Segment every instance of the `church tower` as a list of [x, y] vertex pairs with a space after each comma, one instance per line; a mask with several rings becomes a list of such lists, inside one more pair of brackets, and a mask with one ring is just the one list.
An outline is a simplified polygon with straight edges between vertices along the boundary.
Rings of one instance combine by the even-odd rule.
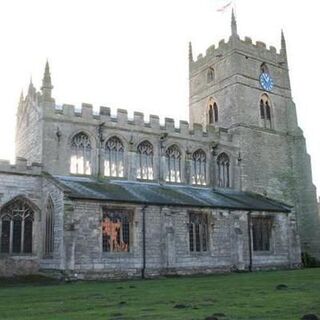
[[320, 228], [319, 217], [317, 213], [316, 191], [312, 182], [310, 158], [306, 151], [305, 141], [302, 130], [298, 127], [295, 105], [292, 99], [290, 84], [285, 37], [281, 30], [281, 49], [278, 53], [275, 47], [267, 48], [265, 43], [258, 41], [254, 44], [248, 36], [243, 41], [238, 35], [236, 18], [232, 11], [231, 26], [231, 35], [228, 41], [221, 40], [217, 48], [213, 45], [207, 49], [205, 56], [201, 55], [194, 61], [191, 43], [189, 47], [189, 81], [190, 94], [189, 119], [192, 126], [196, 123], [201, 123], [208, 131], [208, 126], [212, 126], [226, 130], [233, 136], [238, 136], [236, 140], [240, 151], [239, 158], [239, 166], [241, 166], [240, 185], [243, 190], [254, 191], [291, 204], [297, 216], [298, 226], [300, 232], [302, 249], [320, 259]]

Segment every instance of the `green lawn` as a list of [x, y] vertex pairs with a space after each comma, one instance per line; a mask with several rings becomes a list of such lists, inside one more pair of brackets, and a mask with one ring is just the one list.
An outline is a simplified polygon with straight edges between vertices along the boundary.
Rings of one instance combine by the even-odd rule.
[[[299, 319], [306, 314], [315, 314], [320, 316], [320, 268], [293, 271], [281, 271], [233, 274], [137, 281], [97, 282], [78, 282], [66, 284], [58, 284], [54, 282], [23, 282], [19, 283], [0, 280], [0, 319], [39, 319], [43, 320], [56, 319], [114, 319], [161, 319], [165, 320], [176, 319], [203, 319], [213, 315], [220, 320], [243, 319], [247, 320], [251, 319], [264, 320], [269, 319], [290, 320]], [[280, 283], [288, 286], [282, 289], [276, 288]]]

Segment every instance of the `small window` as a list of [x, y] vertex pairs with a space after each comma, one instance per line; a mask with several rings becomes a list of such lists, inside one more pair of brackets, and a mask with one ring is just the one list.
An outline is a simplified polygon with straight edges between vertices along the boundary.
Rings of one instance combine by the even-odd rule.
[[190, 252], [204, 252], [208, 251], [208, 218], [206, 214], [196, 213], [190, 213], [189, 216], [189, 246]]
[[218, 186], [224, 188], [229, 188], [230, 186], [230, 161], [228, 156], [226, 153], [222, 153], [218, 156], [217, 160], [218, 172]]
[[92, 149], [91, 142], [87, 134], [80, 132], [73, 137], [71, 144], [71, 151], [70, 172], [73, 174], [79, 174], [90, 175], [92, 171], [91, 166], [92, 168]]
[[253, 217], [252, 220], [252, 230], [253, 246], [253, 250], [256, 251], [269, 251], [270, 249], [270, 242], [272, 231], [272, 226], [273, 222], [271, 217]]
[[137, 177], [138, 179], [153, 180], [154, 175], [153, 174], [153, 147], [151, 143], [147, 141], [143, 141], [143, 142], [139, 144], [137, 149], [138, 153], [138, 164]]
[[105, 145], [104, 171], [104, 175], [106, 176], [113, 177], [124, 177], [124, 149], [123, 145], [121, 141], [118, 137], [114, 136], [109, 139], [108, 140]]
[[269, 74], [269, 70], [267, 65], [265, 62], [261, 64], [260, 69], [261, 73], [265, 73]]
[[192, 166], [191, 170], [192, 174], [192, 182], [193, 184], [202, 185], [206, 185], [206, 155], [204, 151], [200, 149], [196, 151], [195, 151], [192, 156]]
[[213, 81], [214, 81], [215, 77], [215, 72], [213, 68], [209, 68], [208, 72], [207, 73], [207, 82], [209, 83]]
[[102, 230], [102, 246], [104, 252], [129, 252], [131, 244], [130, 235], [131, 230], [132, 226], [132, 212], [128, 210], [122, 209], [104, 209], [103, 215]]
[[34, 212], [28, 203], [28, 202], [23, 199], [17, 199], [2, 208], [0, 214], [0, 223], [2, 226], [0, 232], [0, 240], [1, 244], [0, 249], [0, 253], [15, 254], [32, 254]]
[[165, 181], [170, 182], [175, 182], [180, 183], [181, 181], [181, 163], [182, 157], [181, 153], [179, 149], [176, 145], [171, 145], [166, 151], [166, 164]]

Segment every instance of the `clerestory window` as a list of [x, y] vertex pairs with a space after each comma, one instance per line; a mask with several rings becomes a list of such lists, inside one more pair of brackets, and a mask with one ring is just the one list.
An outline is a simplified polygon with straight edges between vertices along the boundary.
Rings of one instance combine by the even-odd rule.
[[124, 147], [121, 141], [118, 137], [114, 136], [107, 140], [105, 147], [104, 170], [104, 174], [105, 176], [114, 177], [124, 177]]
[[22, 199], [17, 199], [2, 208], [0, 212], [0, 253], [9, 254], [32, 254], [33, 242], [33, 233], [34, 211], [26, 200]]
[[151, 143], [147, 141], [144, 141], [139, 144], [137, 149], [138, 155], [138, 161], [137, 178], [139, 179], [152, 180], [154, 179], [153, 168], [153, 147]]
[[230, 187], [230, 161], [228, 156], [226, 153], [222, 153], [218, 156], [217, 160], [218, 174], [218, 185], [219, 187], [228, 188]]
[[193, 184], [202, 185], [206, 185], [206, 155], [204, 151], [200, 149], [196, 151], [195, 151], [192, 156], [192, 165], [191, 169], [192, 181]]
[[171, 182], [175, 182], [180, 183], [182, 179], [181, 178], [181, 163], [182, 157], [181, 153], [179, 149], [176, 145], [171, 145], [166, 151], [166, 164], [165, 177], [165, 181]]
[[86, 133], [80, 132], [73, 137], [71, 143], [71, 151], [70, 172], [73, 174], [78, 174], [91, 175], [92, 171], [92, 147], [90, 139]]

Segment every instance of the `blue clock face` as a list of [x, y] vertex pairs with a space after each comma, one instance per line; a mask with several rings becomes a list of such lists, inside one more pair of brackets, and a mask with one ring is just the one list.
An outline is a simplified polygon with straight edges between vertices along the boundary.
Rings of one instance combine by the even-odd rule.
[[273, 87], [273, 81], [270, 75], [266, 73], [262, 73], [260, 76], [260, 83], [263, 89], [267, 91], [271, 91]]

